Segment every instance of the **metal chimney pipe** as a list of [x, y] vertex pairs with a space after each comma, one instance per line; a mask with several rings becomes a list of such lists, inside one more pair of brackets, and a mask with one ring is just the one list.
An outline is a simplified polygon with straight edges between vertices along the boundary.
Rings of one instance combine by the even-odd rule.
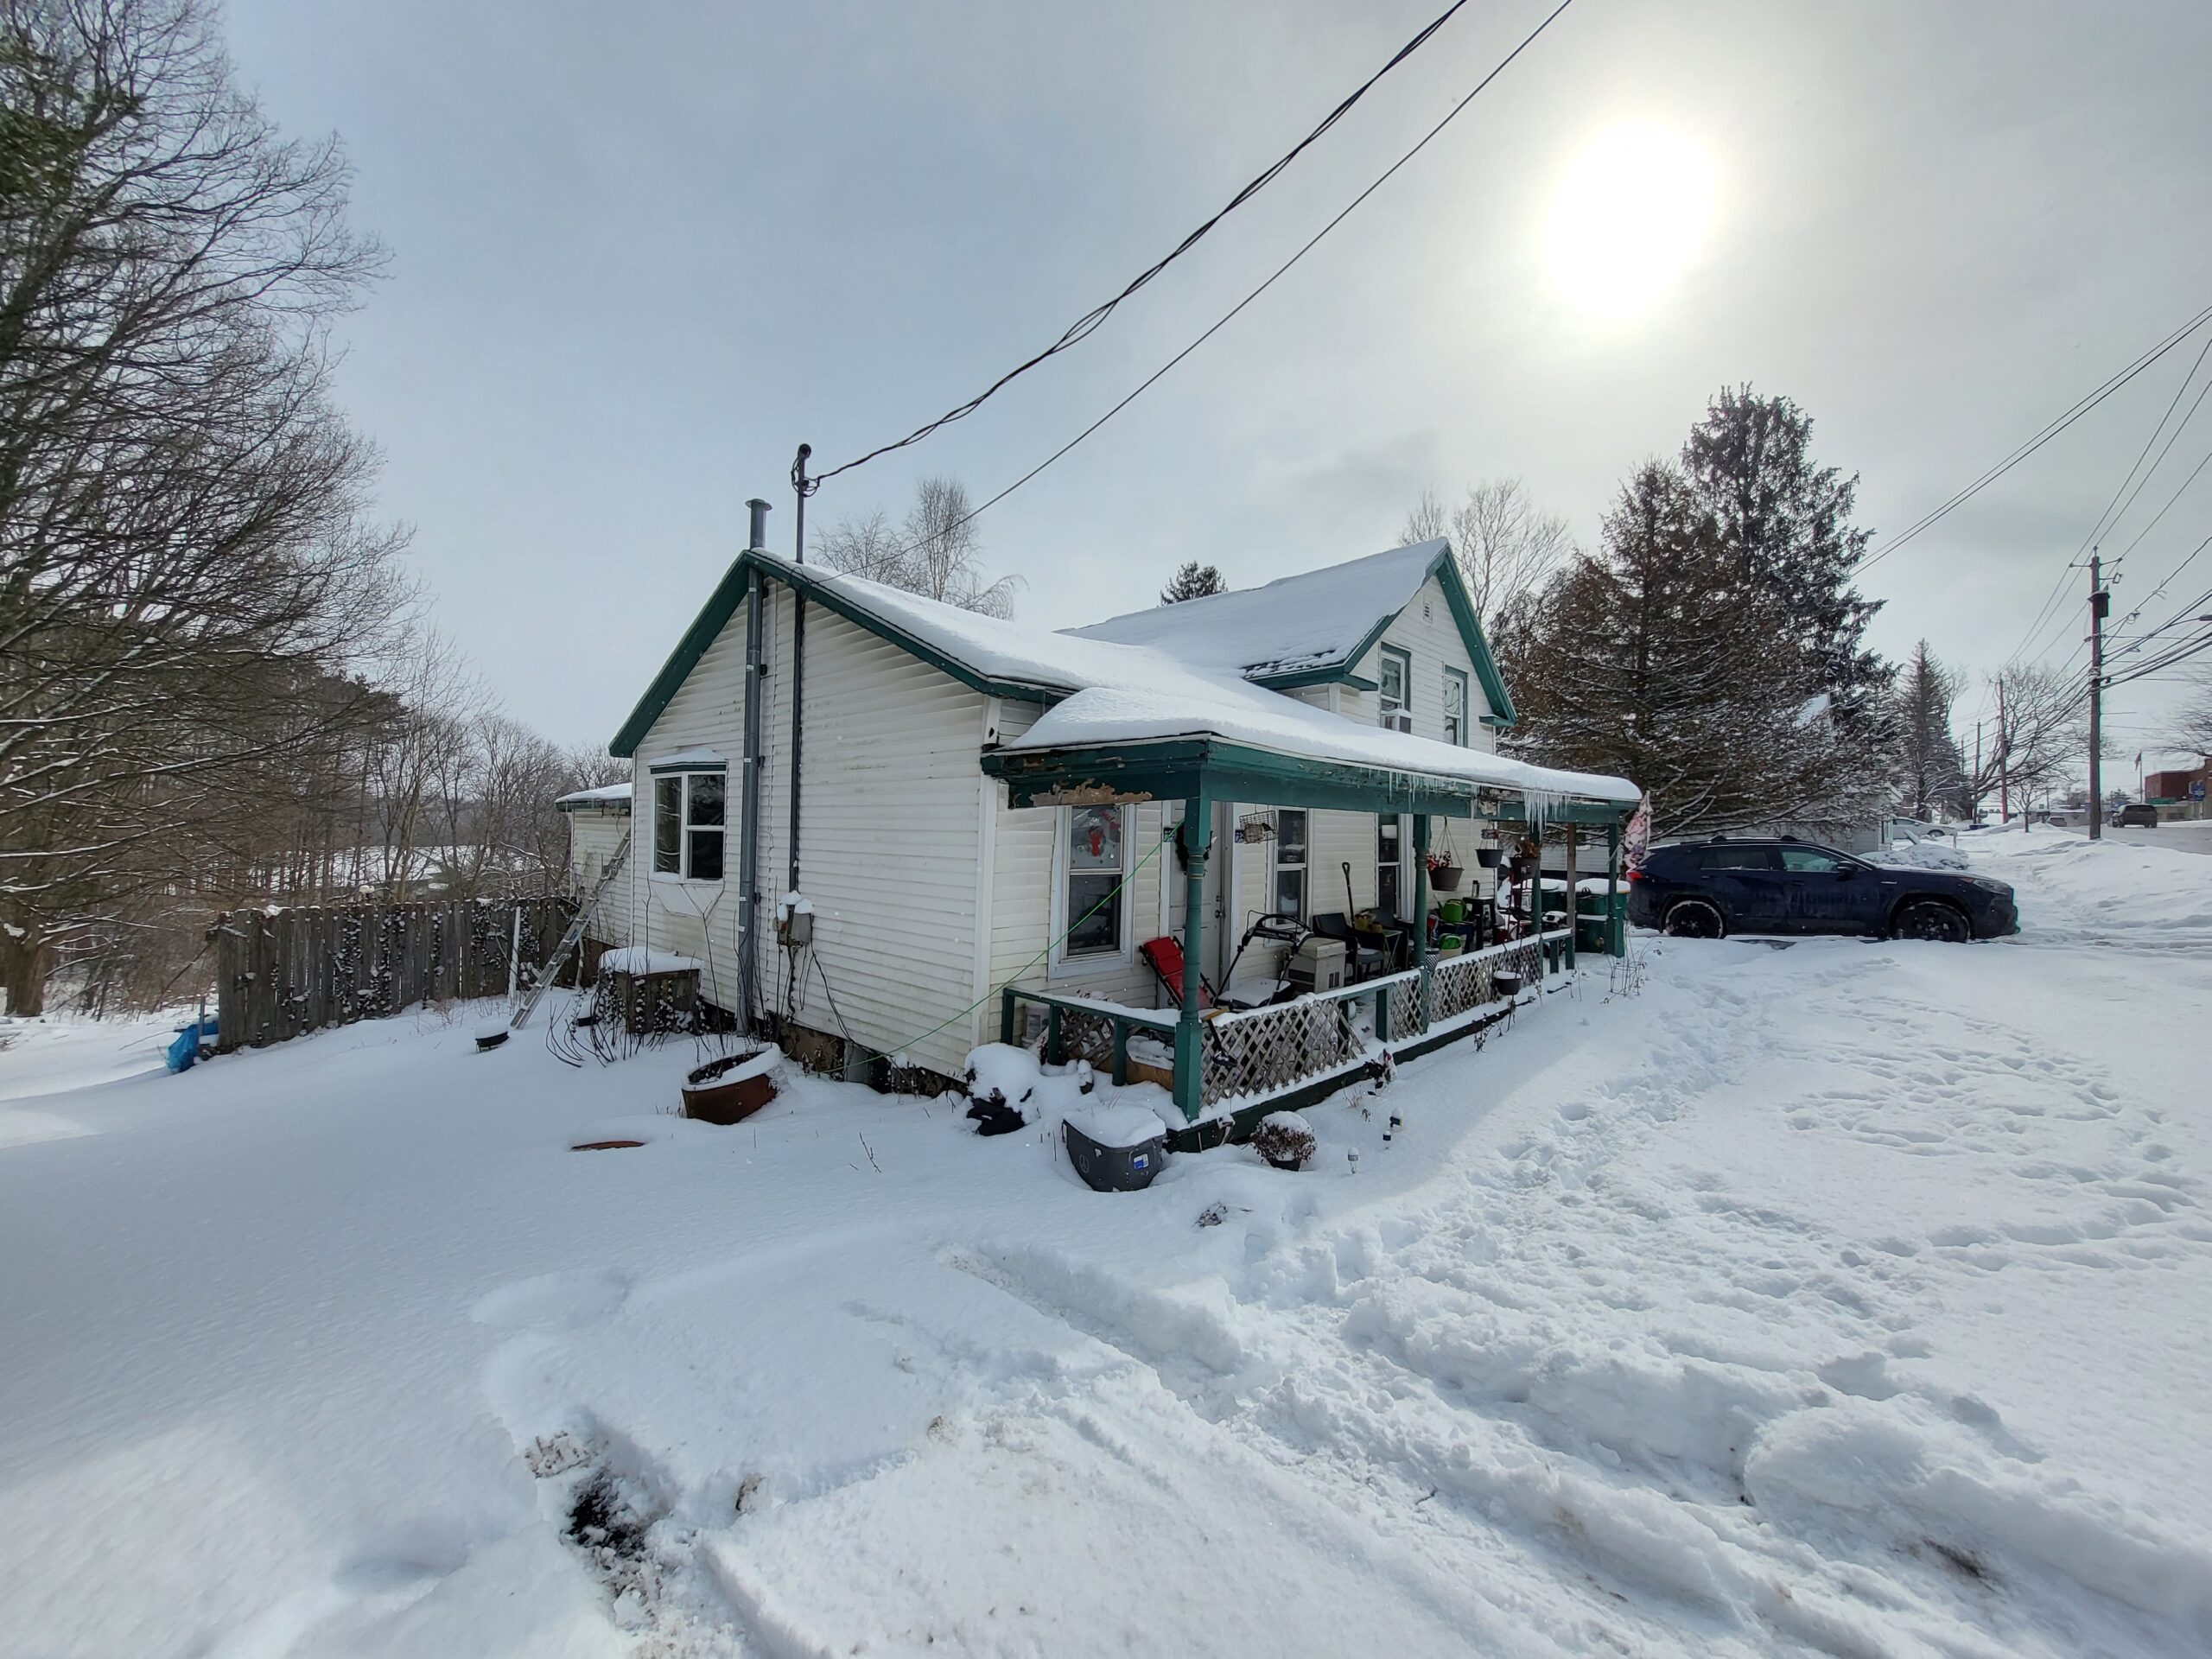
[[750, 517], [749, 532], [747, 546], [748, 550], [765, 550], [766, 546], [766, 517], [771, 509], [771, 503], [755, 497], [747, 503]]

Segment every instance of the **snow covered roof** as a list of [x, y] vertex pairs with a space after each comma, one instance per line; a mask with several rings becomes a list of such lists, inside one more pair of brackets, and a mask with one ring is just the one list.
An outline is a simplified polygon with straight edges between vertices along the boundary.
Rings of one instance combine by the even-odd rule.
[[[742, 555], [614, 742], [615, 753], [631, 753], [697, 659], [685, 652], [692, 640], [702, 650], [734, 613], [750, 569], [756, 568], [984, 693], [1044, 702], [1046, 710], [1007, 750], [1031, 751], [1186, 737], [1211, 738], [1283, 756], [1440, 779], [1519, 794], [1633, 804], [1639, 791], [1625, 779], [1538, 767], [1500, 755], [1356, 722], [1252, 683], [1232, 648], [1194, 664], [1184, 643], [1126, 642], [1094, 637], [1095, 630], [1061, 634], [970, 612], [879, 583], [796, 563], [756, 549]], [[1360, 634], [1374, 628], [1377, 608], [1367, 601], [1370, 587], [1402, 608], [1449, 550], [1433, 541], [1218, 600], [1278, 594], [1252, 611], [1264, 621], [1361, 594]], [[1338, 619], [1286, 641], [1316, 667], [1325, 652], [1354, 651], [1353, 625]], [[1163, 613], [1217, 603], [1212, 599], [1163, 608]], [[1252, 622], [1241, 637], [1256, 639], [1262, 622]], [[1304, 594], [1294, 607], [1278, 590]]]
[[555, 804], [559, 810], [572, 810], [582, 808], [602, 808], [627, 810], [631, 805], [632, 796], [632, 784], [625, 782], [573, 791], [556, 798]]
[[1184, 662], [1261, 679], [1352, 667], [1380, 632], [1410, 602], [1440, 561], [1449, 561], [1449, 543], [1440, 538], [1402, 546], [1332, 566], [1276, 579], [1260, 587], [1150, 607], [1068, 632], [1075, 636], [1159, 648]]
[[703, 746], [695, 746], [653, 757], [647, 762], [648, 769], [654, 772], [727, 768], [728, 759], [717, 751]]
[[[1027, 750], [1207, 735], [1284, 754], [1457, 779], [1506, 790], [1632, 803], [1639, 791], [1626, 780], [1538, 767], [1490, 753], [1359, 723], [1252, 683], [1236, 666], [1191, 666], [1178, 651], [1073, 634], [1046, 633], [1016, 622], [985, 616], [863, 579], [806, 570], [814, 592], [834, 592], [847, 603], [919, 644], [938, 659], [962, 664], [988, 681], [1044, 686], [1064, 694], [1008, 748]], [[1434, 542], [1379, 556], [1412, 597], [1444, 543]], [[795, 575], [799, 570], [771, 555], [761, 556]]]

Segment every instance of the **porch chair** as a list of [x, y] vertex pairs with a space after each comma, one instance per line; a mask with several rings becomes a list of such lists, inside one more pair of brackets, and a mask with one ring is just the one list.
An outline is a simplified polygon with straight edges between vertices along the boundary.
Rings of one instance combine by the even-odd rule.
[[[1162, 936], [1141, 944], [1140, 952], [1169, 995], [1173, 1007], [1180, 1007], [1182, 1003], [1185, 963], [1180, 941], [1171, 936]], [[1198, 1007], [1203, 1010], [1214, 1007], [1214, 991], [1201, 975], [1198, 983]]]

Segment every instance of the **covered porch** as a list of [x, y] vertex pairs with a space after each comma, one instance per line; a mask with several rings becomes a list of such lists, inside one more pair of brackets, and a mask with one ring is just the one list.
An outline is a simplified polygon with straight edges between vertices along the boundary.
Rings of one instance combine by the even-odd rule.
[[[1468, 774], [1381, 766], [1358, 758], [1287, 753], [1213, 735], [995, 750], [983, 755], [983, 770], [1006, 785], [1011, 807], [1181, 803], [1181, 817], [1161, 855], [1184, 883], [1180, 1008], [1152, 1010], [1012, 986], [1002, 994], [1001, 1037], [1013, 1041], [1020, 1004], [1045, 1009], [1051, 1046], [1111, 1068], [1118, 1082], [1131, 1076], [1130, 1046], [1154, 1044], [1172, 1053], [1172, 1094], [1193, 1132], [1218, 1122], [1224, 1134], [1266, 1111], [1306, 1103], [1351, 1082], [1387, 1054], [1403, 1058], [1482, 1029], [1549, 974], [1576, 966], [1576, 857], [1586, 850], [1605, 877], [1603, 938], [1616, 950], [1621, 830], [1635, 801], [1567, 789], [1519, 788], [1475, 774], [1510, 769], [1496, 757], [1468, 751]], [[1196, 964], [1207, 961], [1205, 885], [1217, 804], [1402, 816], [1412, 833], [1411, 965], [1352, 983], [1251, 1007], [1206, 1007]], [[1431, 950], [1428, 855], [1437, 819], [1488, 820], [1522, 835], [1552, 829], [1565, 839], [1570, 913], [1547, 927], [1541, 879], [1528, 882], [1521, 936], [1440, 959]], [[1573, 774], [1545, 774], [1546, 783], [1582, 782]]]

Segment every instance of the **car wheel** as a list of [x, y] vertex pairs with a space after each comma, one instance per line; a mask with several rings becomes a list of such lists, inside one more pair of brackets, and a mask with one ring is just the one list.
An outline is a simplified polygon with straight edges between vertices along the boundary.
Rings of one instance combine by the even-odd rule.
[[1971, 938], [1971, 928], [1967, 918], [1955, 906], [1938, 900], [1917, 900], [1904, 906], [1896, 917], [1892, 930], [1893, 937], [1935, 942], [1963, 943]]
[[1685, 899], [1677, 901], [1669, 909], [1664, 918], [1663, 931], [1671, 938], [1717, 938], [1726, 936], [1726, 922], [1717, 907], [1707, 900], [1697, 899]]

